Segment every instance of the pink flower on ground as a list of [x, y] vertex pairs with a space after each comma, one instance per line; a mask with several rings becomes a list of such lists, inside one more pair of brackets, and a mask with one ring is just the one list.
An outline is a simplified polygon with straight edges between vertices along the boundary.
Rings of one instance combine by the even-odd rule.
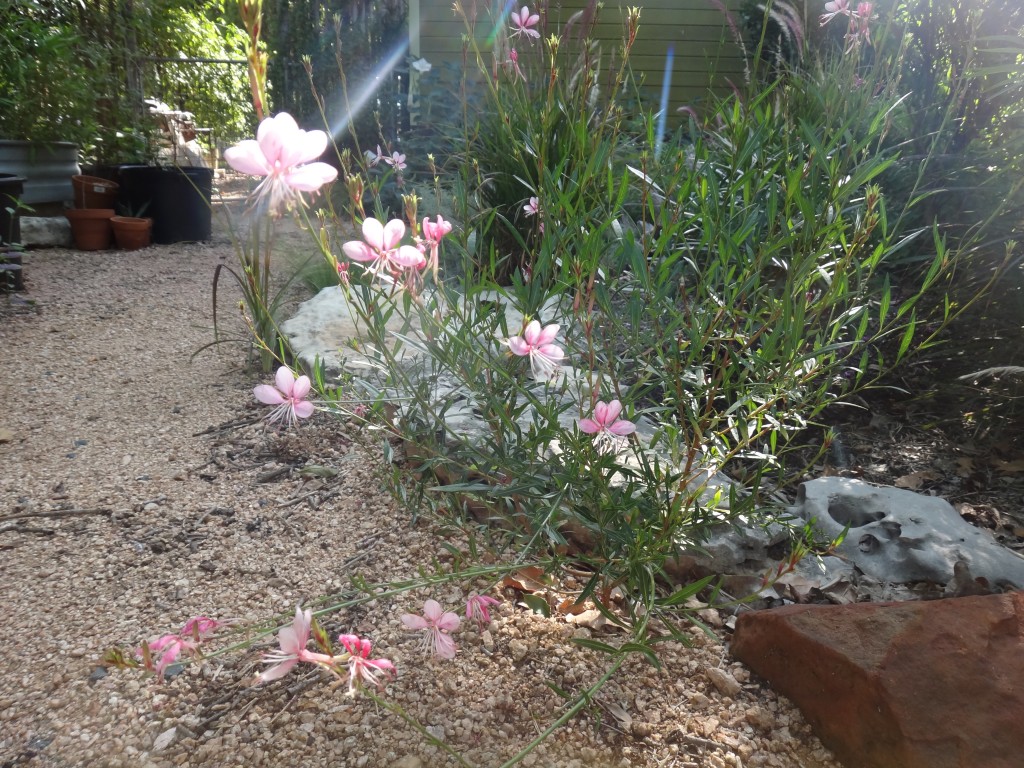
[[475, 620], [481, 630], [489, 624], [490, 620], [489, 606], [498, 605], [501, 601], [485, 595], [473, 594], [467, 599], [466, 614], [467, 620]]
[[560, 326], [556, 324], [551, 324], [542, 328], [539, 322], [535, 320], [529, 323], [521, 336], [511, 337], [505, 341], [513, 354], [522, 357], [529, 357], [532, 375], [538, 380], [548, 380], [555, 372], [564, 356], [563, 350], [557, 345], [552, 343], [558, 333]]
[[282, 209], [301, 202], [301, 192], [316, 192], [323, 185], [337, 178], [337, 169], [324, 162], [315, 162], [327, 149], [328, 135], [322, 130], [305, 131], [299, 128], [294, 119], [287, 113], [280, 113], [274, 117], [264, 119], [258, 128], [256, 140], [245, 140], [223, 152], [225, 159], [232, 168], [246, 174], [267, 177], [254, 191], [254, 199], [258, 202], [265, 202], [273, 214], [280, 214]]
[[538, 23], [541, 17], [537, 14], [532, 14], [527, 6], [523, 6], [519, 12], [513, 11], [510, 15], [509, 19], [512, 30], [509, 37], [518, 37], [524, 35], [532, 38], [539, 39], [541, 34], [534, 28]]
[[370, 659], [371, 644], [369, 640], [360, 638], [354, 635], [340, 635], [339, 642], [349, 655], [348, 663], [349, 695], [354, 696], [358, 688], [367, 683], [381, 689], [386, 685], [383, 677], [395, 674], [395, 668], [392, 662], [386, 659]]
[[350, 241], [343, 244], [343, 250], [347, 257], [358, 262], [369, 262], [368, 271], [380, 275], [387, 273], [395, 274], [406, 268], [422, 268], [426, 263], [426, 258], [416, 247], [406, 245], [398, 246], [406, 230], [405, 223], [398, 219], [391, 220], [385, 225], [373, 217], [364, 220], [362, 230], [365, 241]]
[[407, 167], [405, 160], [407, 156], [396, 151], [390, 156], [384, 156], [383, 158], [384, 162], [400, 171]]
[[819, 17], [820, 26], [824, 26], [837, 16], [841, 15], [850, 16], [851, 12], [849, 8], [849, 0], [834, 0], [825, 3], [824, 8], [826, 12]]
[[453, 612], [445, 612], [437, 601], [429, 598], [424, 604], [423, 616], [412, 614], [402, 614], [401, 619], [402, 623], [407, 627], [414, 630], [426, 630], [427, 633], [423, 643], [425, 648], [430, 648], [435, 655], [444, 659], [453, 659], [456, 654], [456, 645], [449, 633], [458, 628], [460, 621], [459, 617]]
[[608, 403], [599, 401], [594, 408], [594, 418], [581, 418], [578, 423], [580, 428], [584, 433], [595, 435], [600, 438], [612, 438], [628, 436], [636, 431], [636, 426], [633, 422], [617, 419], [622, 409], [622, 404], [616, 399]]
[[438, 214], [435, 222], [431, 222], [429, 218], [424, 218], [422, 224], [422, 231], [423, 241], [420, 248], [429, 252], [428, 263], [429, 268], [433, 271], [435, 278], [438, 270], [439, 244], [446, 235], [452, 231], [452, 224], [444, 219]]
[[261, 682], [267, 682], [283, 678], [299, 661], [329, 665], [334, 663], [334, 657], [323, 654], [308, 651], [306, 647], [309, 639], [312, 620], [312, 610], [303, 611], [297, 605], [292, 625], [283, 628], [278, 632], [279, 650], [264, 654], [264, 662], [275, 665], [258, 675]]
[[299, 419], [307, 418], [313, 414], [314, 406], [306, 398], [311, 388], [310, 379], [304, 375], [297, 378], [287, 366], [281, 366], [276, 373], [275, 386], [267, 385], [259, 385], [254, 388], [254, 395], [260, 403], [277, 406], [267, 417], [271, 423], [281, 421], [287, 426], [294, 424]]
[[[182, 651], [186, 651], [191, 654], [195, 654], [199, 644], [205, 635], [219, 628], [223, 624], [212, 619], [203, 616], [199, 616], [188, 620], [182, 627], [178, 634], [167, 634], [147, 643], [150, 654], [158, 654], [159, 658], [154, 668], [159, 680], [163, 679], [166, 669], [178, 659]], [[136, 655], [143, 656], [140, 648]]]

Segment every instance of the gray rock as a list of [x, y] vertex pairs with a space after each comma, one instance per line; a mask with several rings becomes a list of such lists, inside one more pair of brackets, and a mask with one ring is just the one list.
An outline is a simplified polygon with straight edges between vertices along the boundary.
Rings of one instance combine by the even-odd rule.
[[71, 247], [72, 243], [71, 227], [69, 221], [63, 217], [44, 217], [20, 216], [21, 243], [28, 247]]
[[953, 580], [958, 561], [964, 563], [973, 576], [986, 579], [994, 588], [1024, 588], [1024, 558], [999, 544], [990, 534], [965, 522], [947, 501], [902, 489], [872, 485], [858, 480], [838, 477], [826, 477], [804, 483], [800, 488], [796, 505], [790, 510], [805, 521], [813, 520], [818, 532], [830, 538], [837, 537], [848, 524], [850, 529], [836, 553], [839, 557], [855, 564], [864, 574], [884, 582], [928, 582], [946, 584]]
[[[311, 371], [318, 358], [324, 366], [327, 379], [337, 384], [346, 372], [362, 374], [375, 369], [378, 356], [364, 345], [357, 351], [352, 344], [364, 338], [360, 320], [353, 311], [340, 286], [331, 286], [321, 290], [316, 296], [302, 303], [293, 317], [281, 324], [281, 331], [287, 338], [304, 366]], [[393, 334], [402, 334], [411, 330], [396, 312], [387, 324], [387, 330]]]

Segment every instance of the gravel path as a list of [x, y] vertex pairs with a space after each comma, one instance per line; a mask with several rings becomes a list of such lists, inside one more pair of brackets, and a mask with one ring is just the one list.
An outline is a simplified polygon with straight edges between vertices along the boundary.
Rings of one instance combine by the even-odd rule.
[[[277, 683], [255, 687], [261, 652], [277, 644], [268, 636], [254, 646], [188, 666], [162, 684], [138, 672], [102, 668], [103, 651], [176, 630], [194, 614], [239, 620], [235, 641], [283, 619], [298, 603], [345, 591], [355, 574], [373, 582], [415, 577], [419, 568], [451, 562], [440, 533], [412, 520], [382, 491], [373, 438], [319, 414], [299, 430], [281, 435], [263, 428], [250, 392], [258, 377], [244, 369], [242, 347], [227, 344], [189, 358], [211, 339], [211, 279], [215, 265], [235, 258], [226, 241], [124, 252], [38, 251], [25, 258], [31, 308], [0, 298], [0, 342], [4, 363], [0, 425], [0, 602], [6, 618], [0, 631], [0, 766], [337, 766], [410, 768], [456, 764], [397, 717], [365, 699], [353, 699], [312, 670], [295, 672]], [[466, 598], [461, 584], [387, 598], [330, 616], [326, 629], [369, 636], [400, 671], [385, 693], [475, 766], [499, 766], [555, 718], [564, 702], [546, 683], [577, 693], [599, 677], [609, 660], [568, 642], [574, 634], [603, 637], [602, 630], [530, 613], [507, 592], [488, 631], [481, 635], [463, 623], [457, 659], [446, 664], [423, 659], [417, 638], [404, 631], [398, 617], [431, 596], [453, 609]], [[792, 766], [835, 768], [798, 713], [732, 661], [721, 643], [695, 633], [693, 648], [665, 646], [662, 670], [632, 658], [586, 711], [523, 761], [524, 766]], [[232, 291], [226, 291], [221, 311], [238, 325]], [[336, 475], [301, 470], [312, 465], [332, 468]], [[704, 670], [722, 668], [716, 687]]]

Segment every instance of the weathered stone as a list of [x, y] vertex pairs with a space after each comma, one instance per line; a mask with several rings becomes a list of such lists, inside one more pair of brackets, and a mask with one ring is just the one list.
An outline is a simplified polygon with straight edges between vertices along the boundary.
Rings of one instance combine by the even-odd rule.
[[825, 536], [835, 539], [849, 526], [844, 540], [835, 552], [838, 556], [856, 565], [863, 573], [880, 581], [893, 583], [928, 582], [945, 585], [953, 581], [957, 562], [963, 562], [973, 578], [983, 578], [994, 588], [1024, 589], [1024, 558], [999, 544], [988, 531], [981, 530], [964, 521], [950, 504], [943, 499], [896, 488], [872, 485], [858, 480], [839, 477], [826, 477], [802, 483], [792, 512], [807, 521], [813, 520], [816, 528]]
[[[340, 380], [346, 370], [364, 373], [373, 367], [373, 353], [363, 343], [360, 352], [353, 348], [353, 342], [359, 342], [365, 330], [360, 328], [361, 322], [353, 311], [340, 286], [333, 286], [322, 289], [315, 297], [302, 303], [294, 316], [281, 324], [281, 330], [307, 369], [311, 371], [318, 360], [325, 366], [325, 374], [329, 380]], [[396, 312], [387, 322], [387, 330], [393, 334], [402, 332], [405, 324]]]
[[771, 611], [749, 612], [739, 618], [732, 647], [732, 654], [798, 705], [824, 744], [850, 768], [1009, 768], [1021, 765], [1024, 740], [1024, 591], [1007, 594], [910, 603], [865, 603], [837, 606], [789, 606]]
[[742, 687], [738, 681], [727, 671], [713, 667], [709, 667], [706, 671], [707, 676], [718, 691], [724, 695], [734, 698], [742, 691]]
[[72, 247], [72, 238], [70, 224], [64, 216], [56, 217], [20, 216], [21, 243], [28, 247]]

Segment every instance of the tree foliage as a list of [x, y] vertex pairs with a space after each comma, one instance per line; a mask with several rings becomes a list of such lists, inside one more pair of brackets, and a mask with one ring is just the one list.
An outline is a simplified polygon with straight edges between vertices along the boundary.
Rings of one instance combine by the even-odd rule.
[[0, 136], [42, 140], [69, 139], [84, 146], [96, 162], [119, 162], [141, 159], [139, 137], [149, 125], [142, 100], [153, 97], [196, 114], [198, 123], [216, 126], [221, 138], [232, 140], [250, 131], [245, 64], [188, 64], [181, 60], [195, 58], [243, 61], [243, 33], [232, 18], [233, 4], [226, 0], [9, 0], [0, 4]]

